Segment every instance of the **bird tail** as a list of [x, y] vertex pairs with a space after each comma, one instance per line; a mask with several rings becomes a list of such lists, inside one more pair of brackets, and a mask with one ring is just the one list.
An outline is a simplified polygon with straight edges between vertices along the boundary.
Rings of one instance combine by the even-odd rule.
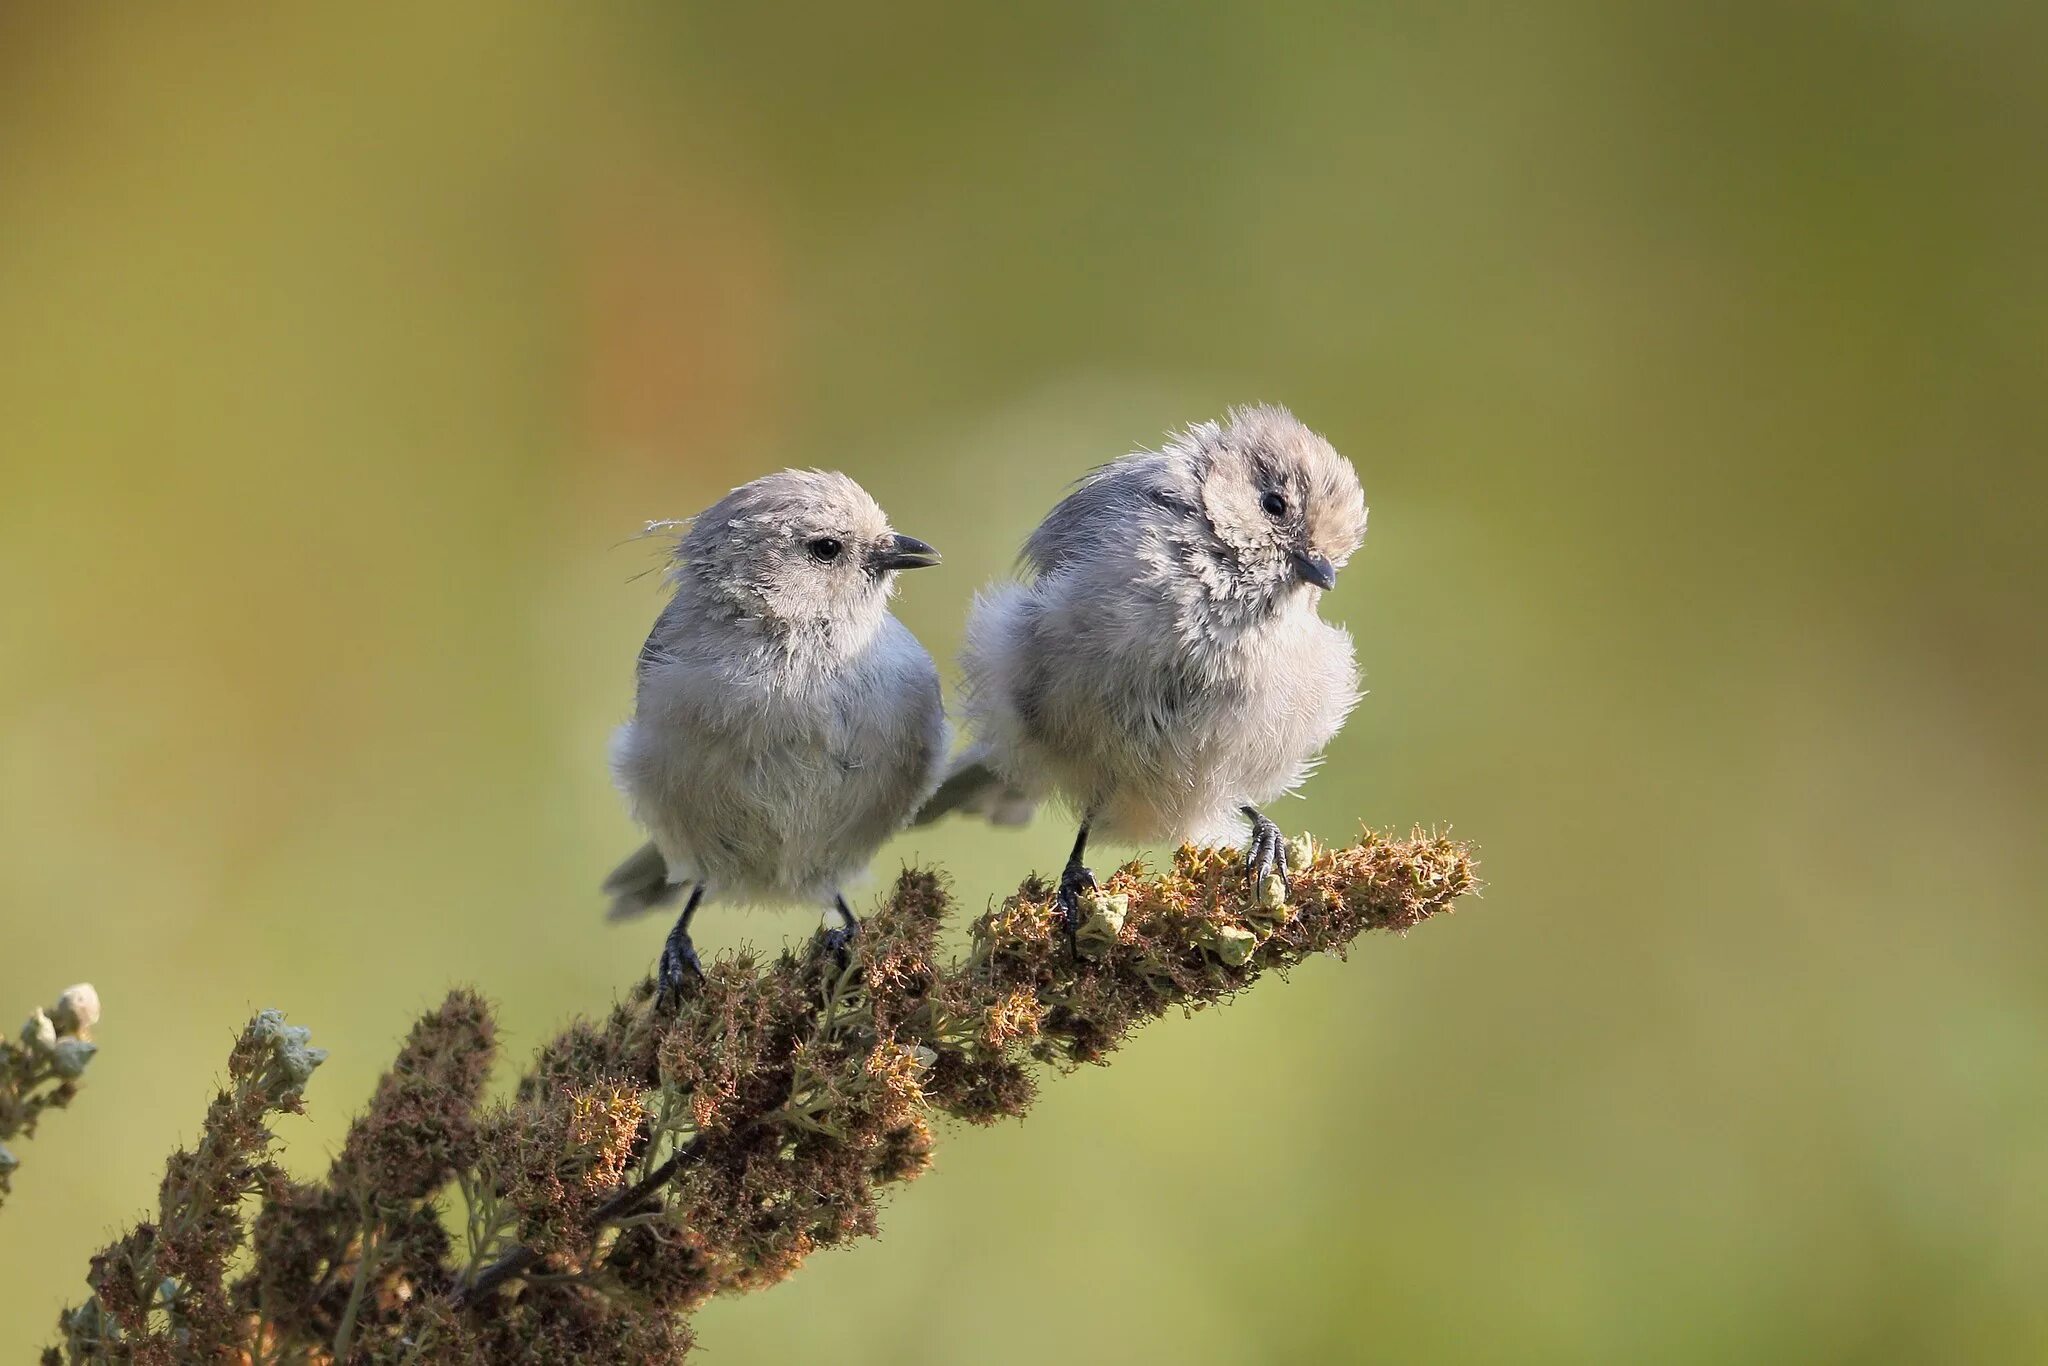
[[1029, 822], [1039, 803], [1039, 798], [1003, 778], [989, 763], [985, 749], [973, 747], [956, 759], [939, 786], [911, 820], [912, 827], [924, 826], [954, 812], [979, 816], [998, 826], [1020, 826]]
[[606, 919], [616, 921], [633, 918], [672, 903], [689, 884], [670, 881], [667, 860], [654, 843], [649, 842], [621, 863], [603, 882], [601, 890], [613, 899]]

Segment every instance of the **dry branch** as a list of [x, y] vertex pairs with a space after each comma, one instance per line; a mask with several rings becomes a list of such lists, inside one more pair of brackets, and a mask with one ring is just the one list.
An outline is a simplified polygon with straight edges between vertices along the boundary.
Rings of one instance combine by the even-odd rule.
[[[418, 1024], [323, 1181], [294, 1183], [268, 1162], [264, 1112], [297, 1106], [297, 1089], [278, 1090], [275, 1016], [260, 1017], [238, 1046], [197, 1151], [172, 1158], [159, 1213], [94, 1259], [93, 1299], [66, 1314], [45, 1362], [222, 1360], [319, 1362], [678, 1361], [691, 1345], [687, 1314], [713, 1294], [754, 1289], [786, 1278], [813, 1251], [876, 1233], [881, 1191], [928, 1168], [939, 1114], [983, 1124], [1025, 1112], [1043, 1070], [1103, 1061], [1135, 1027], [1171, 1011], [1199, 1009], [1316, 953], [1342, 953], [1363, 930], [1407, 930], [1475, 887], [1468, 848], [1434, 834], [1397, 842], [1368, 833], [1351, 847], [1319, 851], [1298, 843], [1289, 882], [1247, 889], [1232, 851], [1184, 849], [1157, 874], [1131, 864], [1105, 881], [1074, 944], [1053, 926], [1049, 889], [1036, 879], [973, 923], [967, 952], [941, 963], [937, 944], [951, 901], [937, 874], [907, 870], [868, 921], [847, 964], [814, 947], [763, 964], [745, 953], [717, 964], [672, 1015], [654, 1011], [648, 982], [600, 1022], [577, 1022], [542, 1048], [509, 1102], [485, 1108], [479, 1099], [493, 1052], [491, 1019], [480, 997], [460, 991]], [[444, 1218], [437, 1199], [452, 1186], [462, 1195], [455, 1219]], [[246, 1194], [261, 1196], [253, 1225], [240, 1220]]]
[[69, 986], [51, 1006], [33, 1011], [20, 1031], [18, 1041], [0, 1039], [0, 1203], [4, 1203], [19, 1161], [5, 1140], [33, 1136], [39, 1119], [47, 1110], [66, 1108], [78, 1092], [78, 1081], [98, 1049], [90, 1039], [101, 1014], [98, 993], [88, 982]]

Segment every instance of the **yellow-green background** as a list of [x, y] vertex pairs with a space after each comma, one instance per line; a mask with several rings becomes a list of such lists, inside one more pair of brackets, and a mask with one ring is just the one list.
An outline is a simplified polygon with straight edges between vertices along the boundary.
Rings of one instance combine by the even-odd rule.
[[[511, 1059], [648, 968], [660, 928], [604, 926], [594, 881], [634, 841], [602, 762], [658, 592], [643, 520], [689, 513], [752, 474], [793, 463], [849, 470], [947, 565], [903, 584], [901, 616], [947, 659], [968, 600], [1076, 472], [1236, 401], [1286, 401], [1354, 458], [1373, 502], [1372, 536], [1325, 610], [1354, 629], [1371, 691], [1287, 826], [1446, 823], [1483, 843], [1490, 893], [1454, 916], [1137, 1038], [1112, 1067], [1056, 1082], [1026, 1124], [949, 1135], [933, 1175], [895, 1197], [881, 1241], [821, 1256], [785, 1287], [704, 1310], [697, 1326], [719, 1362], [2043, 1360], [2048, 1348], [2048, 982], [2042, 525], [2048, 505], [2048, 16], [2017, 0], [1765, 4], [969, 5], [10, 6], [0, 23], [0, 1005], [20, 1013], [81, 978], [106, 997], [103, 1050], [79, 1102], [31, 1141], [0, 1227], [0, 1353], [20, 1360], [80, 1289], [89, 1251], [151, 1202], [162, 1157], [193, 1131], [234, 1030], [254, 1007], [280, 1005], [334, 1052], [284, 1136], [293, 1166], [319, 1167], [413, 1014], [462, 981], [500, 1002]], [[1060, 856], [1067, 832], [1048, 819], [1022, 835], [951, 827], [897, 840], [878, 862], [943, 861], [971, 908]], [[706, 918], [708, 950], [808, 933], [794, 913]]]

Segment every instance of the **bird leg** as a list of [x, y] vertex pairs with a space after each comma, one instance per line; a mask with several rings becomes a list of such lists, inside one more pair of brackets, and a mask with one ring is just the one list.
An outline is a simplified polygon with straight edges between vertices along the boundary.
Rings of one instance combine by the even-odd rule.
[[860, 931], [860, 922], [843, 897], [836, 894], [833, 907], [840, 919], [840, 923], [825, 931], [822, 938], [824, 948], [833, 954], [842, 969], [850, 962], [850, 948]]
[[1252, 823], [1251, 838], [1246, 851], [1245, 872], [1255, 891], [1268, 875], [1277, 873], [1284, 881], [1290, 873], [1286, 842], [1278, 826], [1252, 806], [1246, 805], [1240, 810]]
[[1074, 947], [1082, 918], [1081, 897], [1084, 892], [1095, 890], [1097, 884], [1094, 874], [1082, 863], [1089, 833], [1089, 825], [1085, 820], [1080, 827], [1068, 860], [1063, 870], [1055, 902], [1055, 908], [1070, 945]]
[[678, 1003], [688, 979], [703, 977], [703, 970], [689, 933], [690, 923], [702, 900], [703, 888], [699, 885], [692, 888], [685, 907], [668, 936], [661, 955], [657, 978], [657, 1006], [666, 1009]]

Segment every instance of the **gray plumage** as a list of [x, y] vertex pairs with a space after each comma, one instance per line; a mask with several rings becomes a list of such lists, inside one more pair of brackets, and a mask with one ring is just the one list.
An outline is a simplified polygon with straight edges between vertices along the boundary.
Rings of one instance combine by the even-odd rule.
[[[1300, 785], [1357, 700], [1359, 683], [1349, 634], [1317, 616], [1319, 598], [1364, 536], [1367, 511], [1356, 473], [1328, 443], [1281, 408], [1242, 408], [1173, 436], [1161, 450], [1125, 456], [1085, 477], [1030, 536], [1023, 553], [1024, 579], [991, 587], [977, 598], [966, 630], [964, 716], [973, 740], [920, 820], [955, 810], [979, 811], [1003, 823], [1022, 820], [1036, 801], [1055, 795], [1073, 807], [1084, 823], [1067, 882], [1087, 878], [1079, 856], [1090, 830], [1134, 843], [1226, 839], [1253, 820], [1255, 844], [1278, 840], [1256, 807]], [[1254, 851], [1262, 865], [1285, 857], [1265, 847]]]
[[613, 898], [608, 918], [614, 920], [629, 919], [673, 902], [689, 884], [685, 881], [671, 882], [667, 860], [655, 843], [649, 840], [610, 873], [601, 886], [601, 892]]
[[686, 926], [699, 901], [839, 905], [841, 889], [933, 791], [943, 769], [947, 732], [936, 668], [923, 646], [887, 610], [897, 571], [937, 563], [929, 545], [894, 533], [880, 507], [844, 474], [785, 470], [740, 487], [691, 522], [670, 577], [674, 593], [640, 651], [635, 714], [614, 737], [614, 777], [652, 843], [624, 861], [605, 883], [615, 919], [666, 904], [688, 887], [691, 901], [670, 942], [687, 964], [663, 964], [663, 989], [672, 991], [682, 966], [695, 967]]

